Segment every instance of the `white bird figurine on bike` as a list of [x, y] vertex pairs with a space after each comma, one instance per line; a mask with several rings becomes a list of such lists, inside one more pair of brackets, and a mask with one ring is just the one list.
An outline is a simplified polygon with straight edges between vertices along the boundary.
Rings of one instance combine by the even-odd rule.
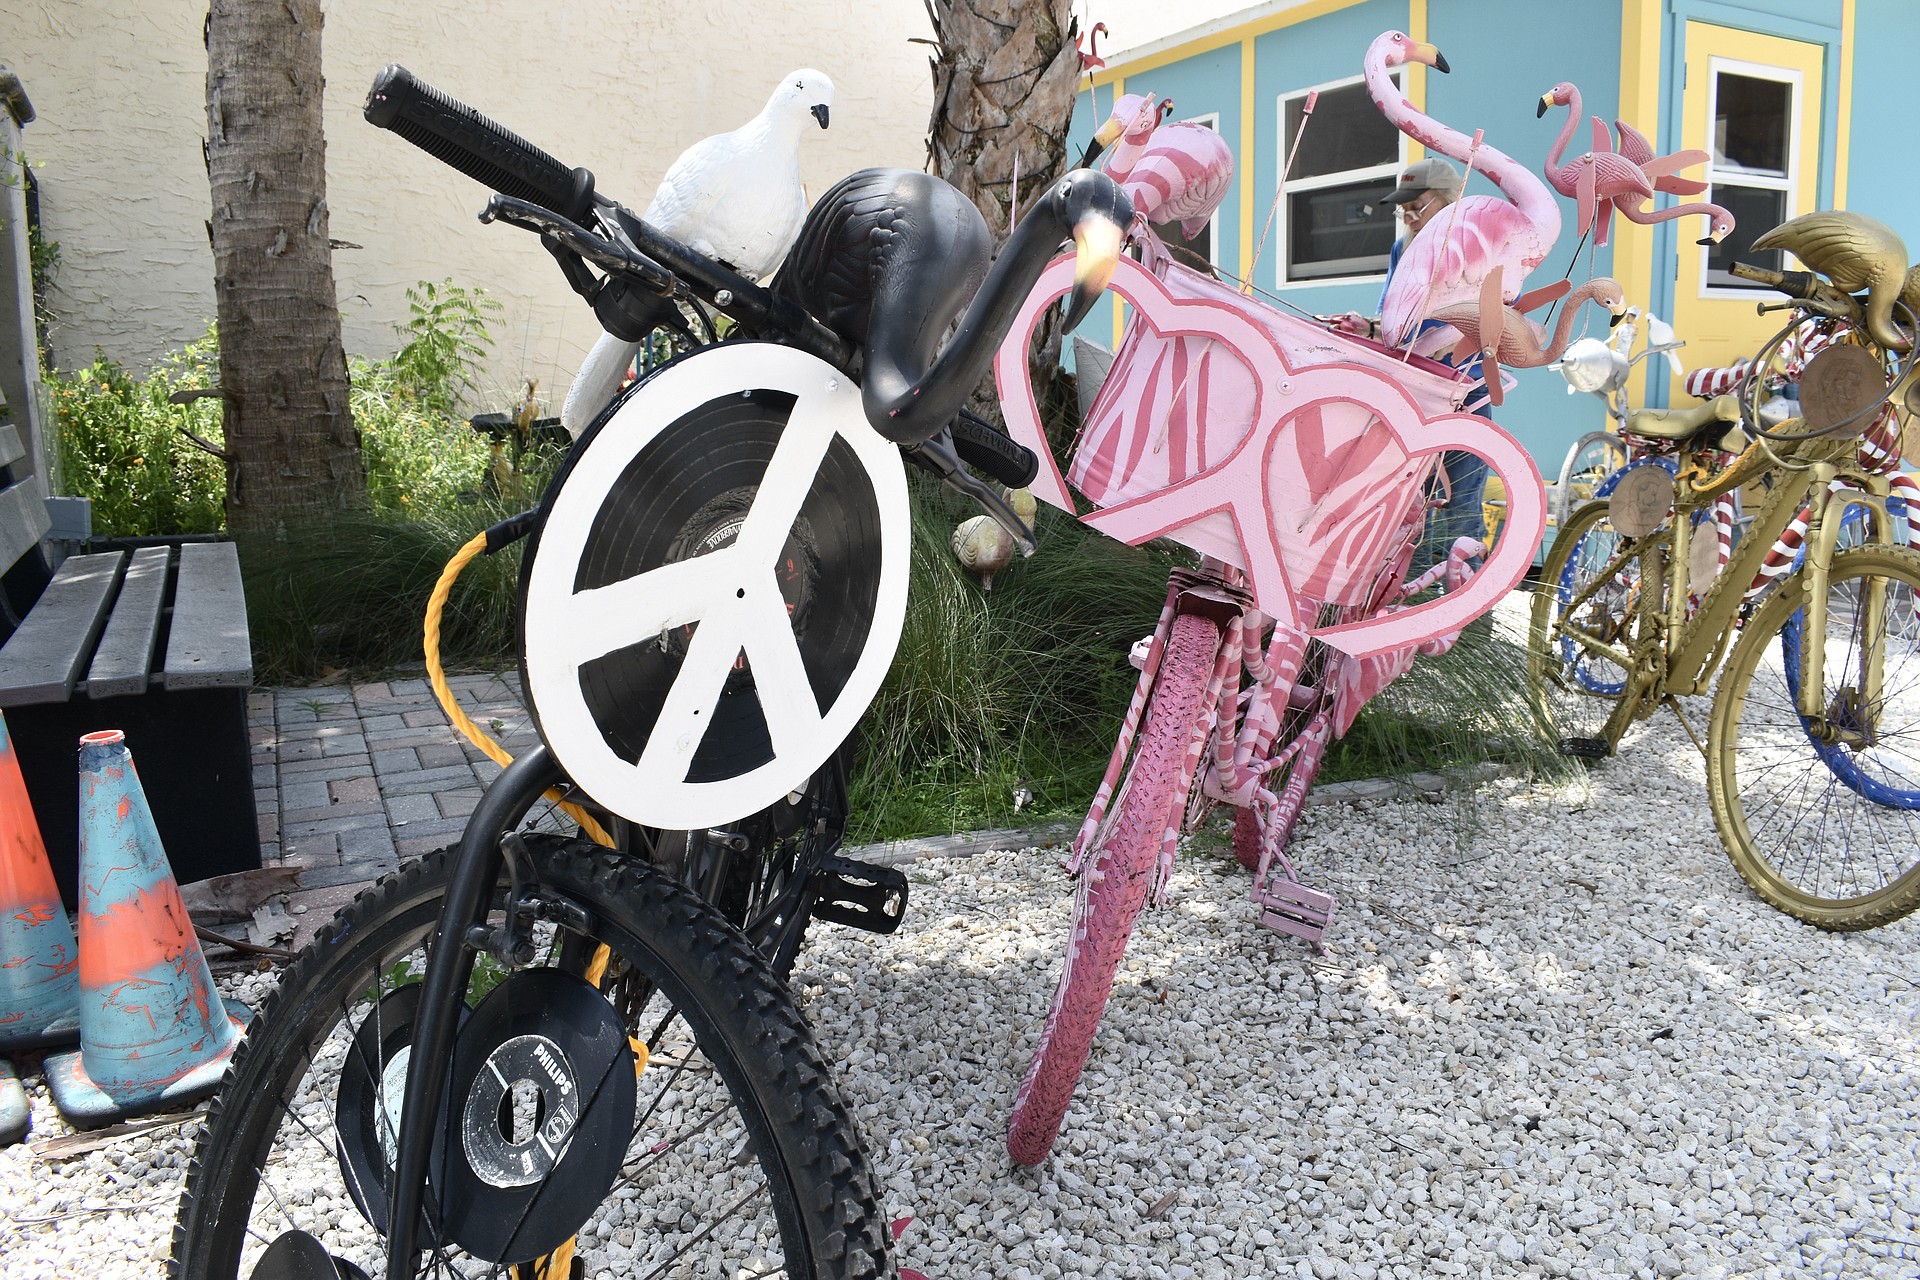
[[[707, 137], [687, 148], [669, 167], [642, 219], [661, 233], [761, 284], [770, 279], [792, 246], [806, 217], [808, 202], [800, 172], [798, 149], [811, 124], [826, 130], [834, 92], [833, 82], [821, 71], [804, 68], [782, 77], [759, 115], [732, 132]], [[611, 401], [640, 345], [604, 333], [581, 366], [562, 408], [562, 422], [575, 439]]]

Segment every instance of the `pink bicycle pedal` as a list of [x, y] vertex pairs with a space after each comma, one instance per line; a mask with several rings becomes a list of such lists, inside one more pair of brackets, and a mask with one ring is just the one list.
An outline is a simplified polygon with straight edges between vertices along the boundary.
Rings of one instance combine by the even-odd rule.
[[1274, 877], [1271, 882], [1254, 886], [1253, 899], [1259, 910], [1259, 922], [1262, 926], [1318, 946], [1331, 922], [1335, 900], [1331, 895], [1305, 886], [1295, 881]]

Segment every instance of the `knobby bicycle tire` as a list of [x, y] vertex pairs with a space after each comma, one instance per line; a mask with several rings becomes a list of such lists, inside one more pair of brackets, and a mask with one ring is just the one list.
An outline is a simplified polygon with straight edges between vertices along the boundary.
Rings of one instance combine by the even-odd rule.
[[[883, 1217], [856, 1127], [834, 1090], [827, 1065], [791, 998], [746, 939], [697, 896], [640, 863], [585, 841], [537, 833], [524, 837], [537, 892], [584, 907], [587, 920], [569, 928], [541, 924], [546, 962], [591, 983], [652, 1055], [639, 1075], [634, 1124], [614, 1186], [584, 1186], [570, 1243], [590, 1274], [715, 1275], [715, 1248], [734, 1247], [730, 1265], [746, 1273], [833, 1278], [890, 1275]], [[452, 859], [443, 850], [366, 889], [300, 954], [252, 1025], [197, 1141], [175, 1230], [171, 1275], [199, 1280], [249, 1274], [252, 1252], [290, 1228], [304, 1229], [375, 1277], [384, 1271], [384, 1236], [370, 1224], [364, 1196], [392, 1167], [375, 1142], [359, 1145], [357, 1163], [342, 1155], [354, 1119], [338, 1101], [340, 1080], [357, 1068], [379, 1100], [365, 1111], [390, 1125], [399, 1108], [383, 1091], [406, 1069], [373, 1016], [389, 999], [413, 989], [438, 917]], [[428, 1275], [454, 1265], [444, 1246], [419, 1255]], [[737, 1239], [722, 1239], [730, 1224], [703, 1220], [749, 1207]], [[537, 970], [492, 967], [497, 989]], [[430, 1184], [423, 1248], [439, 1216]]]
[[1176, 617], [1130, 765], [1120, 812], [1105, 843], [1091, 853], [1083, 867], [1076, 893], [1073, 925], [1056, 994], [1032, 1061], [1014, 1103], [1007, 1141], [1008, 1153], [1020, 1165], [1036, 1165], [1046, 1158], [1058, 1134], [1085, 1063], [1135, 921], [1152, 885], [1165, 832], [1181, 815], [1177, 803], [1189, 750], [1208, 728], [1201, 703], [1222, 641], [1218, 625], [1208, 619], [1187, 613]]
[[[1796, 708], [1804, 647], [1810, 640], [1804, 623], [1805, 573], [1796, 574], [1770, 594], [1744, 629], [1716, 689], [1708, 735], [1708, 785], [1715, 821], [1734, 868], [1764, 900], [1795, 918], [1832, 931], [1863, 930], [1890, 923], [1920, 908], [1920, 678], [1920, 552], [1873, 545], [1837, 554], [1828, 575], [1828, 644], [1821, 701], [1834, 725], [1852, 732], [1840, 743], [1821, 743]], [[1879, 699], [1865, 700], [1856, 647], [1864, 654], [1875, 637], [1861, 643], [1868, 589], [1879, 589]]]

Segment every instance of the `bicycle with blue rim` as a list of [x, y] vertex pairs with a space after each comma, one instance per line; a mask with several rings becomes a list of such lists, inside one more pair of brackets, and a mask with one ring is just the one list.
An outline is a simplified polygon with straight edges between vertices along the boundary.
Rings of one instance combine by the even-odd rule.
[[[1911, 482], [1878, 449], [1920, 405], [1920, 383], [1911, 338], [1888, 340], [1886, 326], [1868, 324], [1862, 301], [1815, 272], [1777, 272], [1739, 265], [1736, 273], [1787, 293], [1790, 321], [1752, 361], [1758, 371], [1777, 367], [1783, 343], [1805, 340], [1809, 327], [1826, 339], [1800, 372], [1797, 400], [1775, 405], [1769, 378], [1757, 374], [1698, 408], [1630, 413], [1620, 429], [1642, 456], [1613, 475], [1560, 529], [1531, 609], [1531, 696], [1570, 754], [1601, 760], [1616, 753], [1629, 726], [1668, 707], [1706, 757], [1709, 796], [1717, 828], [1735, 868], [1760, 896], [1782, 911], [1826, 929], [1858, 931], [1896, 921], [1920, 907], [1920, 556], [1909, 547], [1903, 495]], [[1708, 513], [1742, 487], [1761, 496], [1738, 543], [1729, 547]], [[1704, 739], [1680, 699], [1710, 693], [1711, 709]], [[1913, 316], [1899, 308], [1904, 335], [1917, 331]]]

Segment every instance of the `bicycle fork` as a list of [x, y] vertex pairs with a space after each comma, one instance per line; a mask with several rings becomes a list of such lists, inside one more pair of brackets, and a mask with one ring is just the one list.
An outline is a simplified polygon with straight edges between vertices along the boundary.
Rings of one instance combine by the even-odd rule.
[[1797, 578], [1803, 586], [1803, 619], [1797, 712], [1804, 718], [1809, 732], [1822, 743], [1860, 749], [1877, 741], [1877, 711], [1881, 706], [1888, 604], [1888, 580], [1875, 574], [1860, 579], [1863, 591], [1851, 623], [1859, 636], [1859, 670], [1840, 673], [1839, 680], [1856, 679], [1855, 685], [1842, 683], [1829, 704], [1825, 670], [1829, 599], [1826, 585], [1849, 507], [1865, 506], [1874, 512], [1875, 543], [1892, 545], [1885, 481], [1866, 490], [1846, 490], [1826, 503], [1807, 549], [1805, 566]]

